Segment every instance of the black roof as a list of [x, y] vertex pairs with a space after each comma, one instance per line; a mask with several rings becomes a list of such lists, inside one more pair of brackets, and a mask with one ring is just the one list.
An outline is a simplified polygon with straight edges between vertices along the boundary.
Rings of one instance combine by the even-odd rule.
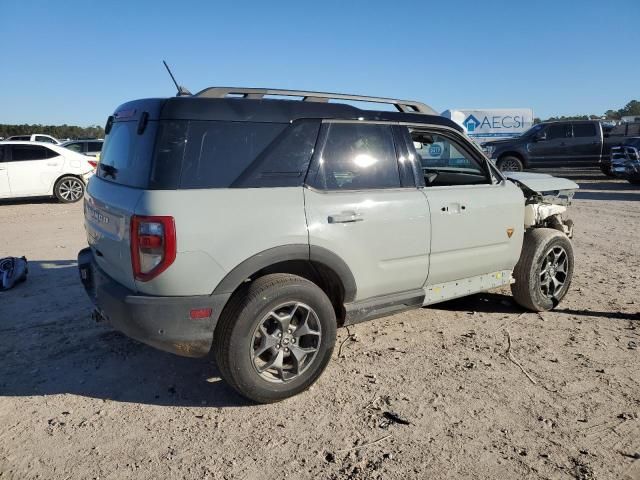
[[126, 121], [137, 120], [143, 112], [147, 112], [150, 120], [210, 120], [285, 123], [304, 118], [400, 122], [446, 126], [462, 132], [463, 128], [451, 120], [441, 116], [421, 113], [413, 113], [382, 111], [361, 109], [348, 104], [308, 101], [270, 99], [228, 98], [206, 98], [194, 96], [182, 96], [178, 97], [143, 99], [128, 102], [119, 106], [114, 113], [114, 121]]

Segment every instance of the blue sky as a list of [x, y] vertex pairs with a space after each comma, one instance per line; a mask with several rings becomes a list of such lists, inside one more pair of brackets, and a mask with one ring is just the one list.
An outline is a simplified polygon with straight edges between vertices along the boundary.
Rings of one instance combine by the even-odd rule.
[[303, 89], [416, 99], [432, 105], [435, 109], [532, 107], [536, 116], [601, 113], [610, 108], [620, 108], [631, 99], [640, 99], [640, 28], [640, 0], [524, 1], [334, 1], [260, 2], [172, 1], [62, 1], [0, 0], [0, 31], [2, 58], [0, 73], [0, 123], [101, 124], [119, 103], [135, 98], [172, 95], [176, 92], [160, 61], [166, 58], [179, 80], [193, 92], [212, 85], [256, 86]]

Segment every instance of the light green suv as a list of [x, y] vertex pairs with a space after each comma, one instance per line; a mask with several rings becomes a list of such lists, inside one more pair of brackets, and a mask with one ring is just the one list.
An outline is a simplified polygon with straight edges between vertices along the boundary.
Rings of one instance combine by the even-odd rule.
[[[511, 284], [516, 302], [533, 311], [552, 309], [567, 294], [573, 272], [572, 225], [562, 217], [577, 185], [571, 181], [521, 172], [506, 178], [463, 133], [460, 127], [420, 102], [313, 92], [212, 87], [194, 95], [132, 101], [121, 105], [107, 123], [105, 143], [96, 176], [89, 183], [85, 197], [85, 223], [89, 247], [79, 253], [79, 274], [96, 307], [95, 315], [131, 337], [161, 349], [185, 356], [206, 356], [212, 348], [222, 377], [243, 395], [257, 402], [275, 402], [305, 390], [320, 376], [331, 356], [338, 327]], [[363, 110], [350, 105], [360, 101], [393, 105], [398, 112]]]

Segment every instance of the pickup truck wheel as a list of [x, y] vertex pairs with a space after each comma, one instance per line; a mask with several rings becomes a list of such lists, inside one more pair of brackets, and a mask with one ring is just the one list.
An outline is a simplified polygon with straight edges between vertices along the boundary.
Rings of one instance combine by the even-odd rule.
[[536, 312], [550, 310], [556, 306], [566, 294], [571, 283], [574, 265], [574, 259], [572, 243], [565, 234], [551, 228], [538, 228], [525, 232], [522, 253], [513, 273], [516, 282], [510, 287], [516, 302], [523, 307]]
[[216, 329], [213, 348], [221, 376], [237, 391], [245, 397], [259, 403], [270, 403], [290, 397], [304, 391], [316, 381], [328, 364], [334, 347], [336, 335], [336, 319], [333, 305], [323, 291], [313, 283], [301, 277], [288, 274], [270, 274], [247, 284], [234, 294], [225, 308]]
[[54, 196], [62, 203], [74, 203], [82, 199], [84, 195], [85, 185], [80, 179], [72, 176], [66, 176], [59, 179], [54, 186]]
[[518, 158], [514, 156], [506, 156], [499, 159], [496, 164], [499, 169], [504, 172], [518, 172], [523, 171], [523, 165], [522, 161]]

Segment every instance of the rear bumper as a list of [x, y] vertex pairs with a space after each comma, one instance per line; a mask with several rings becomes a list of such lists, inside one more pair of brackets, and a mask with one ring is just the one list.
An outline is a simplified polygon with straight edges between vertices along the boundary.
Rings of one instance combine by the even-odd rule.
[[[119, 331], [132, 338], [159, 349], [183, 356], [197, 357], [206, 356], [212, 345], [214, 331], [220, 314], [231, 294], [179, 297], [163, 297], [137, 294], [112, 279], [101, 270], [95, 262], [90, 247], [80, 251], [78, 255], [78, 266], [81, 280], [90, 298], [96, 307], [96, 316], [106, 321]], [[211, 308], [212, 312], [211, 317], [204, 319], [190, 319], [190, 310]]]

